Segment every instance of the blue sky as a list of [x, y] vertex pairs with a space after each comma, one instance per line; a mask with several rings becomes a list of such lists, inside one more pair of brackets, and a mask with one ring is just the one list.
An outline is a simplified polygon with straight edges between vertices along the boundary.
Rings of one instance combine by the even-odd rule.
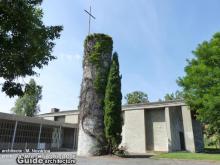
[[[176, 83], [177, 78], [184, 75], [184, 67], [186, 64], [186, 59], [193, 57], [191, 52], [196, 48], [197, 44], [205, 40], [209, 40], [214, 33], [220, 30], [220, 12], [219, 8], [220, 4], [220, 0], [183, 0], [119, 0], [56, 0], [44, 0], [42, 5], [44, 12], [44, 21], [46, 25], [63, 25], [64, 29], [59, 40], [56, 40], [56, 44], [53, 53], [57, 58], [39, 72], [41, 76], [35, 78], [38, 84], [43, 86], [43, 98], [40, 102], [41, 109], [41, 113], [49, 112], [51, 107], [56, 107], [64, 110], [77, 109], [79, 98], [80, 86], [82, 78], [82, 70], [83, 42], [88, 32], [88, 16], [84, 13], [84, 9], [89, 9], [90, 2], [92, 5], [92, 11], [96, 18], [92, 23], [91, 31], [97, 33], [105, 33], [111, 35], [114, 41], [114, 51], [117, 51], [119, 55], [120, 68], [122, 76], [122, 91], [123, 95], [134, 90], [140, 90], [147, 93], [150, 101], [156, 101], [167, 93], [174, 92], [179, 88]], [[9, 112], [14, 103], [16, 98], [11, 99], [0, 92], [0, 112]], [[28, 82], [29, 78], [27, 78], [23, 81]]]

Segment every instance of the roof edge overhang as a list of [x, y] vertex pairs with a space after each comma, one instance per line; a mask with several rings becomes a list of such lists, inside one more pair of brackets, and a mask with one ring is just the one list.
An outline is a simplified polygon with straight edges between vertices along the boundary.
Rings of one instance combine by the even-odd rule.
[[122, 106], [122, 111], [133, 110], [142, 110], [147, 109], [158, 108], [169, 107], [178, 106], [182, 106], [186, 105], [184, 101], [182, 100], [177, 100], [173, 101], [169, 101], [155, 102], [145, 103], [135, 104], [131, 104]]
[[51, 126], [59, 127], [59, 126], [67, 128], [77, 128], [78, 126], [78, 124], [63, 123], [58, 121], [53, 121], [44, 119], [40, 117], [33, 117], [21, 116], [13, 114], [4, 113], [0, 112], [0, 120], [3, 119], [1, 120], [6, 120], [22, 122], [26, 123], [39, 124]]

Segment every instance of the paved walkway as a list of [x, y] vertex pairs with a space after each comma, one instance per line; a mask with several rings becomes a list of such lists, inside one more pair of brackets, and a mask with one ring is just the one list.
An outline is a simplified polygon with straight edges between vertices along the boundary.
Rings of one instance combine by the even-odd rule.
[[[80, 165], [220, 165], [220, 162], [208, 161], [200, 161], [180, 160], [172, 160], [164, 159], [156, 160], [152, 158], [122, 158], [106, 156], [101, 156], [103, 157], [76, 157], [77, 163], [75, 164]], [[16, 159], [18, 155], [16, 154], [10, 154], [12, 155], [6, 154], [0, 154], [0, 165], [17, 165], [16, 160]], [[58, 156], [67, 156], [71, 156], [75, 153], [69, 152], [58, 152], [54, 153], [44, 154], [44, 156], [51, 156], [49, 157]], [[38, 154], [29, 154], [32, 156], [36, 156]]]
[[123, 158], [125, 159], [120, 158], [100, 157], [98, 158], [95, 157], [91, 158], [81, 158], [78, 160], [78, 164], [81, 165], [218, 165], [216, 164], [220, 165], [220, 162], [202, 161], [197, 161], [179, 160], [161, 159], [158, 160], [150, 158]]

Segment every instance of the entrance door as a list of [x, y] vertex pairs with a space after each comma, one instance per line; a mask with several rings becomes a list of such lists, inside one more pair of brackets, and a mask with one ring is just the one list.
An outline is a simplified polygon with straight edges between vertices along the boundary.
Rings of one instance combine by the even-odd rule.
[[180, 142], [181, 150], [185, 150], [185, 144], [184, 133], [183, 132], [179, 132]]

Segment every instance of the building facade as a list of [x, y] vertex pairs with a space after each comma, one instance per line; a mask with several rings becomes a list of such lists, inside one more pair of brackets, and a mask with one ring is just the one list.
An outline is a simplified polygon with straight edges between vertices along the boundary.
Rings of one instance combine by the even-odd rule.
[[4, 113], [0, 113], [0, 151], [7, 150], [14, 150], [37, 149], [48, 149], [56, 151], [59, 150], [76, 150], [77, 144], [78, 124], [73, 124], [61, 122], [57, 122], [49, 120], [46, 120], [42, 118], [32, 117], [19, 116], [11, 114]]
[[[194, 117], [186, 104], [182, 101], [168, 101], [166, 102], [156, 102], [152, 103], [142, 104], [127, 105], [122, 107], [122, 112], [124, 123], [123, 122], [122, 141], [121, 146], [124, 146], [128, 152], [133, 153], [141, 153], [143, 154], [150, 151], [165, 151], [163, 152], [182, 151], [199, 152], [203, 150], [203, 135], [202, 126]], [[38, 116], [43, 118], [49, 120], [59, 121], [65, 123], [78, 124], [79, 120], [78, 116], [80, 112], [76, 110], [64, 111], [60, 111], [57, 109], [52, 109], [51, 113], [42, 114]]]
[[[169, 101], [167, 102], [158, 102], [142, 104], [136, 104], [126, 105], [122, 107], [123, 124], [122, 135], [122, 141], [121, 146], [125, 147], [129, 153], [137, 153], [142, 154], [153, 151], [160, 151], [167, 152], [180, 151], [199, 152], [203, 150], [203, 134], [202, 125], [197, 121], [192, 113], [183, 101]], [[13, 115], [12, 114], [0, 113], [0, 149], [33, 149], [68, 150], [77, 150], [78, 136], [79, 111], [75, 110], [63, 111], [58, 111], [60, 109], [52, 108], [50, 113], [42, 114], [35, 117], [25, 117]]]
[[202, 126], [194, 117], [189, 109], [189, 107], [185, 105], [185, 103], [181, 101], [172, 101], [168, 102], [159, 102], [143, 104], [133, 105], [128, 105], [123, 107], [122, 112], [123, 110], [124, 122], [122, 136], [122, 143], [121, 145], [127, 148], [128, 152], [137, 153], [145, 153], [149, 151], [162, 151], [167, 152], [180, 151], [199, 152], [203, 150], [203, 135]]

